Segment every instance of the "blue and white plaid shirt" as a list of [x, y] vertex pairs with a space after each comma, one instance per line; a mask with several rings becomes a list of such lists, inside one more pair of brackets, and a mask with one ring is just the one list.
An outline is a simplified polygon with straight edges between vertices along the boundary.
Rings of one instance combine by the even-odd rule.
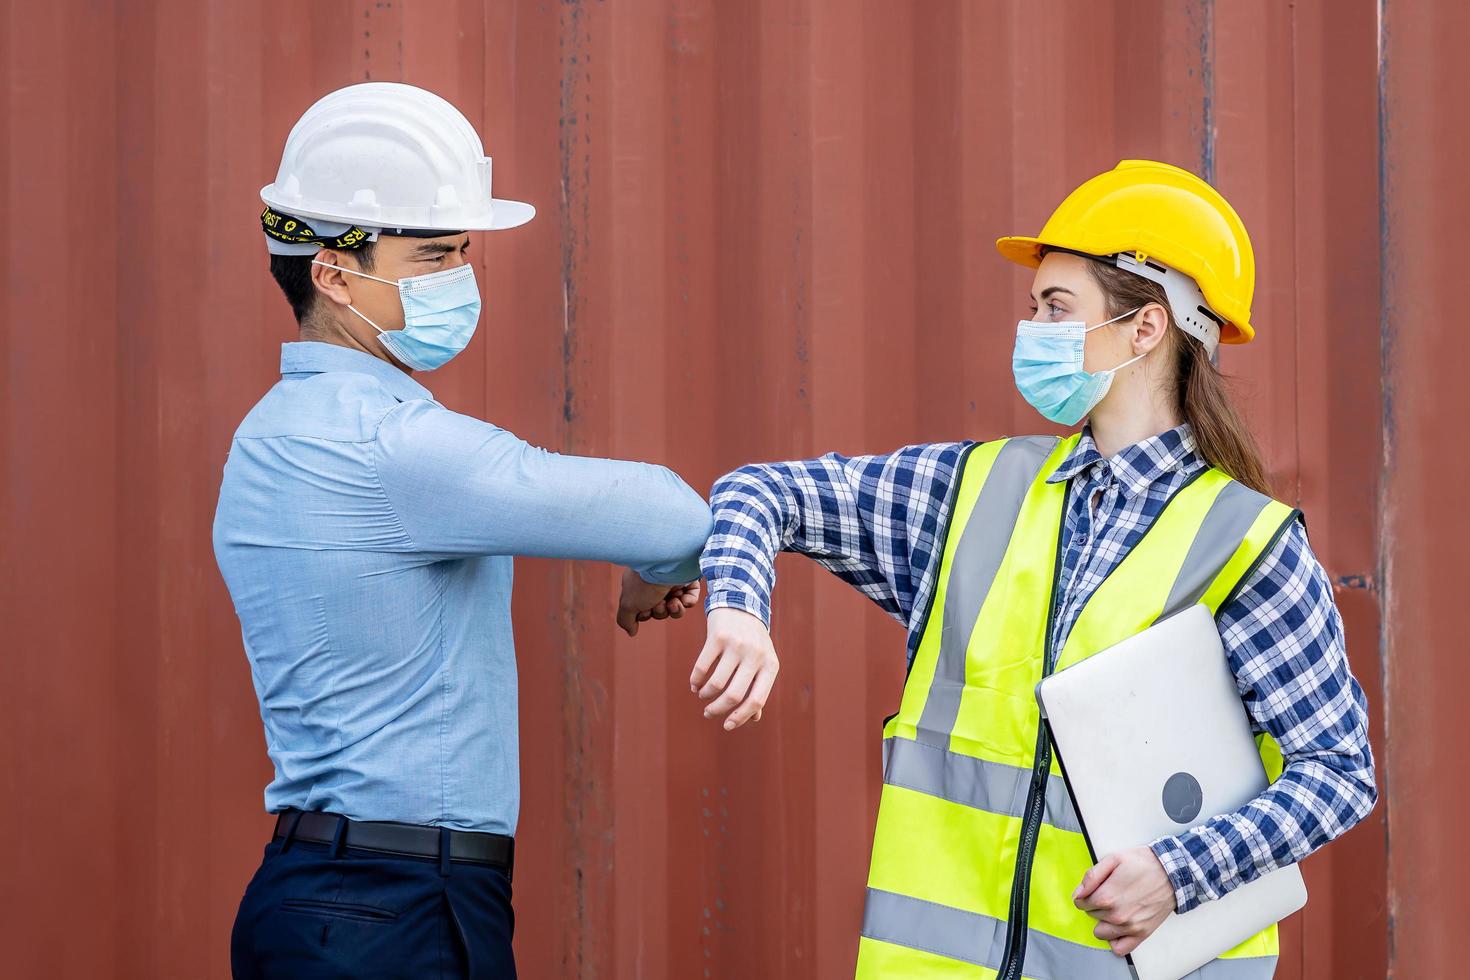
[[[1256, 729], [1274, 735], [1287, 761], [1281, 778], [1243, 808], [1151, 845], [1173, 883], [1181, 913], [1305, 856], [1365, 818], [1377, 799], [1363, 690], [1351, 674], [1345, 653], [1342, 623], [1324, 570], [1311, 551], [1299, 521], [1282, 535], [1217, 620], [1238, 687]], [[735, 607], [769, 621], [775, 557], [782, 550], [808, 555], [869, 597], [908, 628], [908, 656], [917, 650], [922, 614], [935, 583], [957, 466], [969, 442], [910, 446], [888, 455], [849, 457], [832, 454], [814, 460], [745, 466], [716, 482], [711, 503], [716, 522], [701, 562], [709, 587], [708, 608]], [[1197, 453], [1192, 430], [1185, 424], [1103, 459], [1088, 432], [1050, 480], [1071, 480], [1062, 541], [1064, 551], [1054, 642], [1061, 647], [1085, 602], [1140, 538], [1174, 491], [1206, 464]]]

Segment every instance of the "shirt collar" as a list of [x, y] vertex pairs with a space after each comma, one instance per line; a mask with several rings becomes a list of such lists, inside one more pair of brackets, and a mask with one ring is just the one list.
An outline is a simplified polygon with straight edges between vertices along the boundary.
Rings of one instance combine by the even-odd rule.
[[1090, 426], [1084, 428], [1079, 443], [1048, 479], [1051, 484], [1069, 480], [1098, 463], [1105, 463], [1127, 495], [1140, 494], [1172, 472], [1193, 469], [1202, 464], [1197, 454], [1197, 446], [1191, 427], [1186, 423], [1130, 446], [1104, 462], [1091, 435]]
[[405, 372], [382, 360], [364, 352], [333, 344], [318, 342], [293, 342], [282, 344], [281, 375], [345, 372], [367, 374], [375, 378], [399, 401], [433, 400], [432, 394]]

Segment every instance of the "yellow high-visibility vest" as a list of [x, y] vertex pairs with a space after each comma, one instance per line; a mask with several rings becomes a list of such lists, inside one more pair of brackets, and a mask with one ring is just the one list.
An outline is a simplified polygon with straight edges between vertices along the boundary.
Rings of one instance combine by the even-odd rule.
[[[1067, 483], [1046, 481], [1075, 448], [1080, 436], [1016, 438], [976, 445], [962, 462], [937, 581], [898, 712], [884, 728], [884, 774], [857, 971], [858, 978], [920, 977], [1022, 980], [1128, 980], [1132, 970], [1092, 933], [1097, 921], [1075, 907], [1070, 897], [1093, 862], [1041, 724], [1033, 689], [1041, 678], [1136, 634], [1161, 618], [1202, 602], [1215, 614], [1297, 516], [1297, 512], [1234, 481], [1217, 469], [1206, 469], [1174, 494], [1156, 520], [1085, 605], [1060, 651], [1051, 648]], [[1278, 948], [1274, 925], [1204, 967], [1197, 976], [1211, 980], [1263, 980], [1273, 975]], [[1263, 735], [1260, 748], [1271, 780], [1281, 773], [1282, 758], [1275, 743]]]

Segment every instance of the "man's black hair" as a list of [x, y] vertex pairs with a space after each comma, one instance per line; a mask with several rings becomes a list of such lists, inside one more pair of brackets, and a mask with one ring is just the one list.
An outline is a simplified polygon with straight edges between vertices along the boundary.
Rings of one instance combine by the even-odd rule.
[[[270, 255], [270, 271], [286, 298], [299, 325], [304, 325], [316, 302], [316, 292], [312, 279], [312, 263], [316, 253], [309, 255]], [[371, 272], [374, 267], [375, 242], [369, 241], [350, 251], [362, 271]]]

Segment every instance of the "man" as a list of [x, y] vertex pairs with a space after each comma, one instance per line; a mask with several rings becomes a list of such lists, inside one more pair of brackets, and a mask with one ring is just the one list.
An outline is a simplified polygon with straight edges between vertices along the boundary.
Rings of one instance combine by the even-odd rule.
[[529, 204], [491, 199], [489, 161], [470, 123], [450, 103], [410, 85], [354, 85], [324, 97], [291, 130], [276, 181], [262, 191], [270, 268], [299, 321], [301, 342], [283, 345], [282, 377], [241, 423], [226, 464], [214, 532], [216, 556], [239, 617], [275, 775], [265, 793], [266, 808], [279, 815], [274, 836], [242, 901], [231, 942], [236, 977], [514, 977], [510, 883], [519, 794], [516, 683], [510, 614], [513, 554], [606, 560], [627, 566], [617, 620], [632, 635], [644, 619], [676, 618], [697, 602], [698, 559], [712, 521], [704, 501], [666, 468], [638, 463], [558, 456], [532, 447], [494, 425], [445, 410], [412, 375], [442, 366], [470, 342], [481, 303], [467, 255], [471, 231], [513, 228], [535, 215]]

